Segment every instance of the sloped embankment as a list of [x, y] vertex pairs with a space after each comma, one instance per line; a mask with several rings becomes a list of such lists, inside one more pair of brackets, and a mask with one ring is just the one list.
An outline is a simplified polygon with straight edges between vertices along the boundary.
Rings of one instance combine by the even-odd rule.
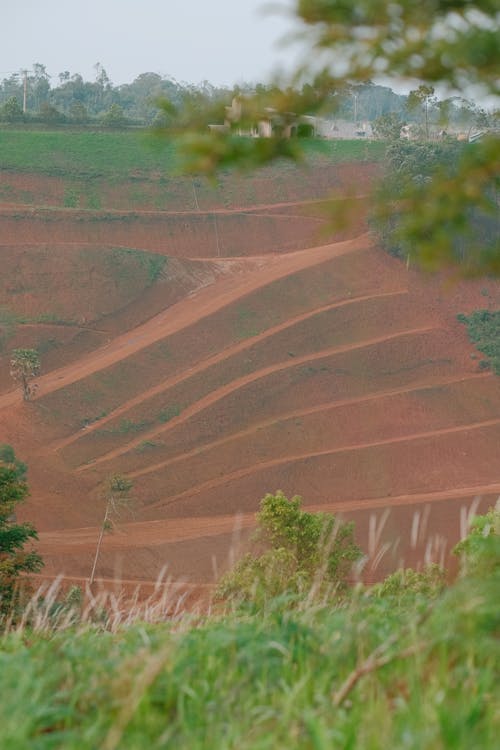
[[328, 221], [322, 201], [277, 201], [272, 205], [257, 205], [246, 182], [245, 197], [228, 208], [200, 204], [195, 211], [159, 211], [65, 208], [29, 209], [5, 205], [2, 210], [3, 254], [7, 270], [0, 291], [7, 348], [17, 344], [42, 348], [44, 369], [36, 401], [25, 405], [11, 388], [5, 365], [0, 407], [1, 433], [29, 463], [33, 496], [23, 513], [37, 524], [48, 572], [87, 576], [103, 511], [102, 487], [112, 473], [126, 473], [134, 482], [135, 518], [121, 518], [117, 533], [106, 538], [99, 566], [101, 576], [152, 580], [167, 562], [173, 575], [207, 583], [213, 579], [213, 566], [224, 566], [237, 513], [245, 534], [264, 493], [278, 488], [303, 495], [306, 506], [341, 511], [356, 518], [362, 545], [382, 561], [378, 573], [405, 560], [443, 559], [459, 533], [461, 509], [480, 493], [485, 505], [500, 488], [497, 448], [500, 437], [500, 380], [480, 369], [479, 360], [455, 314], [500, 304], [500, 287], [492, 283], [447, 287], [423, 277], [378, 250], [364, 230], [363, 170], [351, 184], [359, 211], [347, 241], [336, 229], [325, 233]]
[[213, 282], [220, 277], [238, 270], [238, 262], [199, 262], [195, 260], [164, 257], [135, 249], [102, 245], [52, 243], [1, 245], [2, 273], [0, 280], [0, 388], [8, 389], [12, 385], [8, 373], [8, 354], [14, 347], [35, 348], [42, 354], [44, 372], [58, 368], [107, 343], [119, 332], [135, 328], [156, 314], [167, 309], [188, 294]]
[[[353, 513], [368, 544], [367, 513], [391, 507], [391, 515], [378, 544], [401, 539], [385, 559], [386, 566], [427, 554], [436, 559], [444, 555], [459, 532], [460, 507], [480, 491], [487, 498], [500, 487], [496, 451], [500, 434], [500, 384], [490, 373], [482, 372], [454, 312], [458, 300], [470, 306], [481, 293], [475, 287], [450, 297], [361, 239], [264, 260], [231, 279], [222, 278], [172, 307], [172, 317], [150, 321], [152, 340], [143, 327], [118, 346], [84, 359], [82, 370], [60, 371], [61, 382], [48, 376], [40, 384], [40, 397], [34, 407], [52, 436], [51, 451], [63, 477], [72, 477], [73, 500], [59, 500], [68, 526], [82, 527], [98, 523], [102, 507], [101, 488], [110, 473], [126, 473], [134, 480], [138, 520], [124, 521], [119, 535], [107, 538], [100, 570], [111, 578], [119, 557], [125, 578], [151, 578], [167, 559], [176, 575], [188, 574], [196, 581], [211, 581], [213, 554], [221, 565], [231, 541], [230, 520], [241, 511], [243, 527], [248, 528], [262, 494], [278, 487], [290, 494], [301, 493], [310, 506]], [[50, 564], [84, 576], [92, 553], [94, 532], [90, 528], [73, 547], [63, 531], [42, 533], [42, 548]], [[426, 507], [426, 497], [430, 503], [425, 522], [432, 531], [432, 541], [412, 519]], [[63, 546], [54, 550], [56, 537]]]

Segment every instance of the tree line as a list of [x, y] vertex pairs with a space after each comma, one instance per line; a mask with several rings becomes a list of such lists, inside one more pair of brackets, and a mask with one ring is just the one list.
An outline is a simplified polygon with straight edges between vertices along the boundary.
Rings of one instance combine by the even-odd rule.
[[85, 81], [81, 74], [64, 71], [57, 75], [57, 84], [42, 63], [34, 63], [32, 70], [15, 72], [0, 81], [0, 119], [7, 122], [39, 122], [47, 124], [58, 124], [67, 123], [80, 125], [100, 123], [118, 127], [128, 125], [153, 125], [156, 117], [160, 111], [156, 101], [166, 99], [179, 106], [185, 97], [202, 94], [209, 100], [229, 92], [225, 89], [215, 87], [206, 81], [196, 86], [176, 81], [153, 72], [140, 73], [130, 84], [114, 85], [101, 63], [95, 65], [95, 80]]
[[[14, 72], [0, 81], [0, 122], [15, 123], [29, 122], [49, 125], [70, 124], [81, 126], [98, 124], [111, 127], [142, 126], [160, 126], [164, 124], [165, 111], [160, 102], [168, 101], [175, 108], [200, 108], [219, 104], [221, 112], [236, 94], [263, 94], [268, 98], [285, 97], [290, 94], [275, 84], [243, 84], [237, 87], [217, 87], [206, 81], [196, 85], [181, 82], [154, 72], [141, 73], [132, 82], [119, 85], [114, 85], [101, 63], [95, 64], [95, 80], [85, 81], [81, 74], [66, 70], [52, 77], [44, 64], [35, 63], [31, 69]], [[407, 121], [428, 130], [429, 123], [439, 127], [455, 126], [465, 129], [487, 126], [491, 116], [481, 107], [462, 97], [453, 97], [439, 101], [432, 88], [422, 91], [421, 87], [407, 95], [395, 93], [391, 88], [368, 81], [348, 84], [329, 91], [322, 110], [325, 116], [357, 122], [372, 121], [378, 135], [385, 138]], [[311, 84], [302, 84], [299, 90], [306, 99], [310, 98]]]

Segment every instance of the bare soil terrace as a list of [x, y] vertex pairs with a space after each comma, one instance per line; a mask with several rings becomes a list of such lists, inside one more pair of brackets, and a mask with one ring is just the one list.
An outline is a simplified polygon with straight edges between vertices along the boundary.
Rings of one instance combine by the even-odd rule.
[[[21, 513], [37, 525], [47, 574], [88, 577], [103, 509], [102, 488], [111, 473], [125, 473], [134, 481], [135, 517], [120, 519], [117, 532], [106, 537], [98, 570], [101, 577], [151, 582], [166, 563], [173, 577], [207, 585], [227, 565], [229, 550], [245, 544], [261, 496], [277, 489], [303, 496], [306, 507], [338, 512], [355, 519], [361, 544], [373, 554], [373, 578], [403, 562], [447, 560], [451, 545], [459, 538], [465, 510], [477, 495], [482, 509], [500, 493], [500, 379], [479, 369], [479, 358], [455, 314], [500, 304], [500, 285], [492, 282], [456, 282], [423, 275], [382, 253], [366, 230], [366, 185], [375, 170], [363, 164], [328, 169], [298, 186], [285, 185], [285, 200], [276, 200], [277, 186], [241, 178], [240, 202], [229, 207], [199, 189], [197, 207], [170, 197], [169, 211], [157, 207], [162, 182], [144, 181], [144, 203], [131, 205], [130, 186], [100, 185], [101, 208], [61, 207], [68, 188], [59, 178], [9, 173], [8, 199], [0, 210], [0, 240], [4, 272], [0, 285], [0, 442], [10, 442], [29, 465], [32, 496]], [[8, 378], [8, 351], [15, 346], [37, 346], [42, 352], [43, 371], [36, 400], [24, 404]], [[322, 200], [329, 175], [338, 196], [357, 192], [357, 221], [347, 230], [330, 229]]]

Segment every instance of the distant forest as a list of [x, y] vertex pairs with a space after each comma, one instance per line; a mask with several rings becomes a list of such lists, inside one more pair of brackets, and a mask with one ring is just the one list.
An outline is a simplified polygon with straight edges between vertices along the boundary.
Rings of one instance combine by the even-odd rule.
[[[139, 127], [161, 125], [163, 113], [157, 102], [167, 99], [176, 107], [188, 101], [219, 102], [229, 103], [236, 92], [248, 93], [263, 86], [254, 87], [250, 84], [234, 89], [214, 86], [207, 81], [197, 85], [181, 83], [153, 72], [141, 73], [130, 83], [115, 86], [100, 63], [94, 66], [96, 73], [94, 81], [85, 81], [79, 73], [62, 72], [56, 77], [50, 76], [44, 64], [36, 63], [31, 70], [14, 73], [0, 81], [0, 123], [38, 123], [46, 125], [66, 125], [116, 127]], [[325, 112], [326, 117], [356, 121], [374, 121], [378, 118], [393, 114], [402, 120], [410, 122], [418, 120], [419, 115], [409, 104], [410, 97], [397, 94], [389, 88], [368, 82], [354, 85], [340, 93], [332, 93], [330, 112]], [[464, 127], [480, 121], [484, 111], [472, 103], [460, 98], [439, 102], [436, 96], [428, 96], [426, 105], [433, 120]]]

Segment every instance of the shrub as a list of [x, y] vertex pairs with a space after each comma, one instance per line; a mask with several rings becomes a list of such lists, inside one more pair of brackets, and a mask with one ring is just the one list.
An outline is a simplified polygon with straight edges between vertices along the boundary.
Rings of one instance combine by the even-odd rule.
[[467, 575], [475, 577], [483, 577], [500, 573], [500, 497], [495, 508], [491, 508], [485, 515], [476, 517], [472, 520], [469, 535], [455, 546], [453, 552], [460, 557], [462, 575]]
[[340, 523], [333, 514], [323, 513], [314, 514], [301, 510], [301, 497], [295, 496], [289, 500], [280, 490], [275, 495], [267, 494], [261, 502], [261, 509], [257, 516], [258, 527], [253, 539], [262, 553], [247, 555], [237, 563], [233, 570], [221, 579], [217, 592], [219, 597], [240, 600], [253, 601], [259, 604], [275, 596], [282, 594], [310, 595], [312, 591], [322, 596], [344, 589], [354, 564], [363, 556], [354, 539], [354, 525], [350, 523]]
[[500, 311], [476, 310], [468, 316], [462, 314], [456, 315], [459, 321], [467, 326], [469, 338], [474, 342], [478, 350], [485, 354], [488, 359], [480, 360], [479, 365], [480, 369], [487, 369], [491, 367], [496, 374], [500, 376]]
[[445, 571], [436, 564], [427, 565], [421, 572], [410, 568], [397, 570], [381, 582], [373, 586], [370, 591], [370, 595], [380, 598], [390, 598], [395, 605], [402, 606], [419, 599], [427, 601], [438, 596], [445, 589]]

